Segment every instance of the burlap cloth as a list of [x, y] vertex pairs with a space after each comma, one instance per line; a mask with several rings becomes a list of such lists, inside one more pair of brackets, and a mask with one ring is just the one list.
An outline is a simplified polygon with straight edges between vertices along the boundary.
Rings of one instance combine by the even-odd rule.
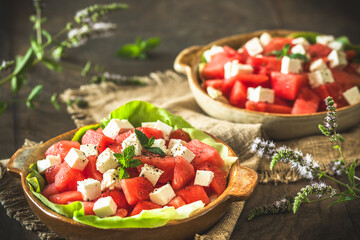
[[[195, 127], [206, 131], [224, 141], [233, 149], [238, 156], [241, 164], [258, 171], [260, 183], [275, 182], [281, 182], [286, 183], [296, 181], [301, 178], [288, 165], [280, 164], [271, 172], [269, 168], [269, 161], [261, 160], [248, 150], [256, 137], [264, 136], [260, 124], [240, 124], [214, 119], [204, 114], [194, 100], [185, 77], [169, 70], [164, 72], [158, 72], [139, 78], [149, 84], [145, 86], [118, 86], [112, 83], [104, 83], [100, 85], [85, 85], [77, 89], [68, 89], [62, 95], [62, 99], [66, 102], [70, 99], [74, 99], [80, 96], [88, 102], [88, 107], [80, 108], [74, 104], [67, 108], [77, 126], [81, 126], [99, 121], [108, 116], [110, 112], [119, 106], [131, 100], [144, 100], [166, 109], [177, 115], [181, 116]], [[8, 175], [5, 170], [6, 160], [2, 160], [1, 165], [0, 180], [0, 200], [10, 216], [21, 222], [26, 229], [38, 232], [39, 239], [57, 239], [62, 238], [50, 231], [36, 217], [29, 208], [23, 195], [19, 182]], [[338, 151], [332, 150], [332, 145], [325, 136], [318, 135], [280, 142], [276, 145], [286, 145], [290, 147], [299, 149], [314, 156], [323, 168], [330, 171], [330, 162], [338, 157]], [[195, 236], [195, 239], [229, 239], [244, 206], [244, 202], [233, 202], [222, 219], [206, 233]], [[360, 156], [360, 125], [343, 134], [347, 143], [343, 147], [343, 151], [349, 162]], [[29, 140], [25, 143], [29, 146]]]

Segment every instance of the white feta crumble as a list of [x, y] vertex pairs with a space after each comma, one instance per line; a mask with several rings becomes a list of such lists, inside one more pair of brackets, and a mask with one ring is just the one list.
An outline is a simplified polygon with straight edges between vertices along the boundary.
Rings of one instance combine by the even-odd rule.
[[316, 42], [324, 45], [328, 45], [331, 42], [335, 40], [334, 36], [330, 35], [319, 35], [317, 36], [316, 37]]
[[208, 89], [206, 89], [209, 96], [214, 99], [219, 99], [217, 98], [223, 97], [223, 95], [221, 91], [210, 86], [208, 87], [206, 88]]
[[144, 177], [148, 179], [152, 184], [154, 186], [155, 186], [160, 177], [164, 171], [161, 170], [156, 167], [146, 164], [144, 164], [144, 165], [141, 169], [141, 171], [139, 175], [140, 177]]
[[86, 157], [91, 156], [98, 156], [98, 150], [96, 145], [92, 144], [88, 144], [84, 145], [81, 145], [80, 147], [80, 151], [84, 152], [84, 153]]
[[335, 81], [334, 80], [331, 71], [328, 69], [321, 69], [323, 70], [318, 70], [310, 73], [308, 74], [310, 86], [313, 88], [315, 88], [324, 84], [330, 83]]
[[131, 133], [122, 143], [122, 149], [124, 149], [130, 146], [134, 146], [135, 152], [135, 156], [137, 156], [141, 155], [142, 149], [142, 148], [141, 144], [137, 137], [135, 133]]
[[96, 215], [97, 216], [103, 218], [101, 217], [106, 217], [114, 215], [116, 213], [117, 207], [116, 203], [114, 201], [111, 196], [106, 196], [108, 197], [99, 198], [94, 204], [93, 210]]
[[83, 200], [86, 201], [91, 201], [97, 198], [101, 195], [101, 185], [99, 181], [91, 178], [87, 178], [86, 180], [80, 181], [77, 182], [77, 191], [81, 192], [83, 196]]
[[293, 59], [287, 56], [285, 56], [282, 58], [281, 65], [281, 73], [285, 74], [294, 73], [301, 73], [302, 71], [302, 61], [298, 59]]
[[328, 46], [333, 49], [336, 50], [340, 51], [340, 50], [344, 49], [342, 48], [344, 47], [342, 42], [338, 41], [333, 41], [329, 43]]
[[155, 139], [153, 145], [152, 143], [151, 147], [157, 147], [161, 149], [166, 155], [168, 154], [168, 150], [166, 146], [166, 141], [163, 139]]
[[141, 125], [141, 127], [154, 128], [154, 127], [156, 123], [157, 122], [142, 122]]
[[167, 140], [168, 140], [171, 132], [172, 132], [173, 128], [170, 126], [166, 124], [159, 120], [158, 120], [154, 126], [154, 128], [155, 128], [162, 131], [164, 139]]
[[204, 208], [205, 204], [200, 200], [197, 201], [189, 204], [187, 204], [182, 206], [176, 209], [176, 210], [180, 215], [183, 218], [187, 218], [193, 213], [203, 208]]
[[313, 72], [319, 70], [324, 70], [328, 68], [326, 64], [323, 59], [320, 58], [314, 61], [310, 64], [310, 71]]
[[212, 181], [214, 177], [214, 173], [212, 171], [202, 170], [197, 170], [196, 173], [194, 183], [194, 185], [198, 185], [202, 186], [209, 187], [209, 186]]
[[272, 37], [268, 32], [264, 32], [264, 34], [263, 32], [259, 39], [261, 44], [262, 44], [263, 47], [269, 44], [269, 43], [272, 39]]
[[303, 37], [299, 37], [294, 39], [290, 42], [295, 45], [300, 44], [304, 46], [306, 48], [311, 44]]
[[118, 162], [114, 155], [114, 153], [111, 149], [107, 148], [98, 156], [96, 163], [96, 167], [99, 172], [104, 173], [108, 170], [110, 169], [114, 169], [118, 167]]
[[260, 39], [257, 37], [255, 37], [253, 38], [247, 42], [246, 42], [244, 46], [247, 51], [248, 52], [250, 56], [254, 56], [263, 52], [263, 48], [261, 44]]
[[37, 168], [39, 173], [44, 173], [46, 169], [47, 169], [53, 166], [57, 165], [61, 163], [61, 159], [60, 155], [55, 156], [51, 155], [47, 155], [45, 159], [37, 161]]
[[299, 54], [306, 55], [306, 50], [302, 44], [298, 44], [296, 45], [291, 48], [291, 52], [295, 54]]
[[204, 53], [203, 54], [206, 61], [206, 62], [210, 62], [213, 55], [214, 56], [216, 54], [224, 51], [223, 47], [215, 45], [214, 45], [208, 50], [204, 51]]
[[150, 200], [154, 203], [163, 206], [165, 205], [173, 199], [176, 195], [173, 189], [169, 183], [167, 183], [167, 184], [159, 188], [154, 189], [154, 191], [153, 192], [149, 194]]
[[174, 146], [176, 144], [180, 144], [184, 146], [186, 146], [187, 142], [184, 141], [180, 139], [170, 139], [168, 144], [168, 148], [171, 152], [171, 150]]
[[121, 187], [119, 179], [119, 170], [115, 169], [109, 169], [103, 174], [103, 178], [101, 184], [101, 190], [103, 191], [107, 189], [113, 190], [114, 188], [121, 189]]
[[328, 56], [329, 57], [327, 57], [330, 63], [330, 67], [333, 68], [342, 68], [346, 66], [347, 65], [347, 61], [345, 52], [342, 51], [332, 50]]
[[344, 97], [349, 104], [350, 105], [355, 104], [360, 102], [360, 95], [359, 88], [356, 86], [353, 87], [345, 91], [343, 94]]
[[111, 119], [107, 126], [103, 129], [103, 134], [108, 137], [112, 139], [116, 139], [115, 138], [119, 133], [122, 129], [132, 129], [134, 128], [132, 124], [126, 119], [121, 120], [119, 119]]
[[236, 58], [235, 60], [225, 63], [224, 68], [224, 75], [225, 79], [227, 79], [237, 75], [238, 74], [249, 74], [253, 73], [253, 68], [251, 65], [247, 64], [241, 64]]
[[187, 148], [181, 144], [178, 143], [173, 146], [171, 150], [171, 155], [175, 157], [178, 156], [179, 156], [183, 157], [186, 161], [190, 162], [194, 159], [196, 155], [191, 151]]
[[247, 90], [247, 99], [251, 101], [258, 102], [263, 102], [274, 103], [275, 94], [273, 89], [265, 88], [259, 86], [255, 88], [253, 88], [249, 87]]
[[89, 161], [83, 152], [78, 149], [74, 148], [71, 148], [67, 155], [65, 156], [65, 160], [71, 168], [77, 169], [82, 171], [85, 168]]

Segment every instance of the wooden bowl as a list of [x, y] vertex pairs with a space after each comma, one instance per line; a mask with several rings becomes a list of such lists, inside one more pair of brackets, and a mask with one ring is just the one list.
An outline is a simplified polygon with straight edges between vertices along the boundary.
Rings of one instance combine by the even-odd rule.
[[[258, 176], [256, 172], [248, 168], [240, 166], [238, 162], [233, 165], [230, 171], [228, 179], [228, 185], [225, 191], [214, 201], [198, 212], [186, 219], [176, 221], [172, 221], [163, 226], [155, 228], [133, 228], [111, 229], [100, 229], [77, 222], [72, 219], [63, 216], [53, 211], [47, 207], [37, 198], [33, 195], [28, 186], [26, 180], [29, 166], [38, 160], [44, 158], [45, 151], [53, 144], [61, 140], [70, 140], [78, 129], [76, 129], [58, 136], [37, 147], [31, 148], [21, 148], [12, 156], [7, 167], [7, 171], [20, 175], [22, 187], [28, 202], [32, 210], [47, 227], [58, 234], [71, 239], [92, 239], [96, 240], [103, 239], [152, 239], [156, 240], [167, 239], [185, 239], [193, 237], [197, 233], [201, 233], [208, 229], [222, 217], [231, 202], [236, 201], [240, 201], [248, 199], [256, 185]], [[229, 147], [229, 156], [235, 156], [235, 153]], [[215, 139], [219, 142], [222, 141]]]
[[[204, 112], [213, 117], [239, 123], [261, 123], [265, 132], [269, 138], [277, 140], [282, 140], [311, 135], [320, 133], [317, 125], [323, 122], [326, 112], [321, 112], [310, 114], [277, 114], [251, 111], [235, 107], [230, 105], [210, 98], [202, 86], [202, 81], [199, 76], [198, 71], [198, 67], [204, 51], [209, 49], [214, 45], [218, 45], [222, 46], [226, 45], [236, 49], [240, 47], [251, 38], [259, 36], [265, 31], [269, 33], [273, 36], [286, 36], [296, 31], [282, 30], [264, 30], [222, 38], [204, 46], [193, 46], [185, 49], [179, 53], [174, 62], [174, 67], [176, 71], [187, 75], [188, 81], [192, 92], [195, 99]], [[337, 109], [339, 126], [337, 130], [343, 131], [357, 124], [360, 120], [360, 103]]]

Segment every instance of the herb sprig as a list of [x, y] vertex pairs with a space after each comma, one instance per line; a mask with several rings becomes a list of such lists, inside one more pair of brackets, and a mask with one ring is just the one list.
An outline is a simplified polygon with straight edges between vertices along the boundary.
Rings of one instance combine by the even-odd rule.
[[[252, 143], [251, 151], [256, 153], [261, 157], [271, 159], [270, 168], [272, 170], [278, 162], [288, 163], [297, 170], [300, 176], [312, 180], [311, 183], [300, 190], [294, 198], [284, 198], [281, 203], [284, 207], [273, 209], [273, 204], [256, 208], [250, 212], [248, 220], [252, 220], [255, 216], [266, 215], [272, 213], [286, 212], [292, 210], [295, 214], [302, 204], [316, 202], [331, 199], [335, 199], [330, 206], [360, 198], [360, 184], [355, 181], [360, 181], [359, 177], [355, 176], [355, 169], [357, 161], [356, 158], [349, 167], [347, 166], [341, 145], [345, 140], [337, 131], [338, 124], [335, 103], [331, 97], [328, 97], [324, 100], [327, 107], [327, 114], [324, 120], [324, 124], [319, 124], [318, 126], [323, 135], [327, 136], [331, 142], [336, 144], [332, 147], [338, 150], [341, 158], [334, 161], [333, 168], [334, 173], [339, 175], [343, 173], [347, 174], [348, 178], [348, 182], [343, 182], [330, 175], [325, 171], [321, 169], [319, 164], [313, 160], [312, 156], [308, 154], [304, 155], [300, 150], [293, 150], [285, 146], [277, 148], [273, 142], [258, 138]], [[326, 178], [346, 188], [344, 192], [338, 192], [329, 185], [324, 182], [318, 181], [314, 183], [313, 179]], [[318, 199], [311, 199], [315, 195]], [[290, 205], [292, 208], [285, 207]]]
[[137, 129], [135, 129], [135, 133], [142, 146], [143, 147], [150, 152], [157, 154], [161, 156], [165, 156], [166, 155], [161, 148], [157, 147], [152, 147], [152, 144], [153, 146], [155, 140], [154, 136], [149, 139], [145, 134]]
[[133, 158], [135, 154], [135, 147], [131, 145], [123, 150], [122, 153], [114, 153], [114, 155], [118, 161], [119, 165], [118, 169], [119, 171], [119, 179], [125, 179], [130, 177], [130, 176], [126, 169], [129, 168], [134, 168], [139, 166], [143, 164], [142, 163], [139, 159], [133, 159]]
[[135, 43], [126, 44], [119, 49], [117, 53], [117, 56], [123, 58], [137, 59], [144, 60], [148, 57], [148, 52], [156, 48], [161, 42], [160, 38], [156, 37], [149, 38], [145, 40], [141, 39], [143, 38], [138, 37], [135, 41]]
[[275, 50], [269, 53], [269, 55], [273, 55], [277, 56], [277, 59], [279, 59], [285, 56], [289, 56], [287, 57], [294, 59], [299, 59], [305, 62], [309, 61], [308, 57], [307, 56], [302, 54], [296, 53], [289, 54], [290, 48], [290, 44], [285, 44], [282, 50]]

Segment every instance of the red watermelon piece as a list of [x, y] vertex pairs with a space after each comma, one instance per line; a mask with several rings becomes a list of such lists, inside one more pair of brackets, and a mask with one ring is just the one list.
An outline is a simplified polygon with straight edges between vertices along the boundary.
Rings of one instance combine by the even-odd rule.
[[129, 210], [129, 205], [127, 201], [123, 192], [123, 191], [116, 189], [112, 190], [107, 190], [101, 194], [100, 198], [104, 197], [111, 196], [114, 201], [116, 204], [118, 208], [123, 208]]
[[194, 159], [193, 159], [191, 163], [195, 166], [201, 164], [205, 162], [211, 164], [221, 167], [225, 164], [219, 153], [216, 149], [202, 142], [197, 139], [194, 139], [187, 143], [186, 147], [196, 155]]
[[154, 137], [156, 139], [162, 139], [164, 138], [163, 135], [162, 131], [158, 129], [146, 127], [137, 127], [139, 128], [135, 128], [142, 132], [150, 139], [152, 137]]
[[247, 86], [243, 83], [240, 81], [235, 81], [229, 97], [229, 103], [234, 106], [241, 108], [244, 108], [246, 100], [247, 100]]
[[93, 212], [94, 202], [92, 202], [82, 201], [83, 207], [84, 207], [84, 211], [85, 215], [95, 215], [94, 210]]
[[209, 87], [214, 87], [212, 88], [217, 89], [221, 91], [222, 87], [223, 87], [224, 81], [223, 79], [214, 79], [210, 80], [206, 80], [205, 83], [205, 88], [207, 89]]
[[294, 103], [291, 113], [292, 114], [308, 114], [317, 112], [319, 105], [321, 100], [320, 97], [315, 94], [311, 89], [307, 88], [302, 88], [297, 98]]
[[82, 145], [91, 144], [96, 145], [100, 154], [102, 152], [107, 148], [107, 146], [114, 143], [115, 141], [112, 139], [104, 135], [104, 134], [91, 129], [90, 129], [86, 131], [82, 138]]
[[71, 168], [67, 163], [68, 162], [63, 162], [61, 165], [60, 169], [56, 175], [55, 178], [55, 186], [59, 192], [69, 191], [73, 191], [77, 189], [77, 181], [81, 181], [85, 179], [85, 177], [83, 171]]
[[311, 58], [318, 58], [327, 57], [330, 53], [332, 50], [331, 48], [325, 45], [319, 43], [315, 43], [317, 44], [309, 45], [308, 50], [308, 54], [309, 54]]
[[179, 196], [177, 196], [173, 198], [167, 205], [168, 206], [173, 206], [176, 210], [179, 206], [180, 207], [184, 205], [186, 205], [185, 201]]
[[214, 177], [211, 183], [210, 184], [210, 188], [219, 196], [223, 193], [226, 188], [227, 182], [227, 173], [220, 168], [216, 166], [207, 164], [202, 164], [198, 166], [197, 166], [196, 170], [203, 170], [210, 171], [214, 173]]
[[57, 173], [58, 173], [60, 169], [62, 164], [57, 164], [59, 165], [56, 165], [46, 169], [45, 172], [45, 176], [48, 184], [50, 184], [54, 182], [55, 181], [55, 177]]
[[60, 193], [55, 186], [55, 183], [51, 183], [51, 184], [46, 185], [42, 191], [41, 194], [47, 198], [48, 198], [53, 195]]
[[175, 163], [173, 179], [171, 183], [172, 189], [176, 190], [180, 189], [186, 186], [190, 181], [194, 179], [195, 175], [195, 171], [193, 166], [187, 161], [182, 157], [175, 157]]
[[210, 202], [209, 198], [206, 193], [203, 187], [201, 186], [196, 185], [192, 185], [184, 188], [175, 192], [177, 196], [179, 196], [184, 200], [186, 204], [190, 204], [191, 203], [200, 200], [206, 205]]
[[75, 141], [62, 140], [54, 144], [46, 150], [45, 155], [46, 156], [50, 155], [55, 156], [60, 155], [62, 161], [64, 161], [65, 156], [67, 155], [71, 148], [81, 149], [80, 148], [80, 143]]
[[154, 189], [151, 182], [147, 179], [143, 177], [134, 177], [136, 178], [132, 178], [124, 179], [120, 180], [120, 183], [123, 190], [123, 192], [127, 201], [129, 205], [134, 205], [140, 201], [147, 200], [149, 200], [149, 195], [153, 190]]
[[83, 196], [81, 192], [75, 191], [68, 191], [64, 192], [50, 196], [49, 196], [48, 200], [56, 204], [66, 204], [69, 202], [75, 201], [79, 201], [83, 200]]
[[138, 214], [141, 213], [142, 210], [149, 210], [158, 208], [162, 208], [162, 206], [156, 204], [149, 201], [139, 201], [135, 206], [130, 214], [130, 216], [133, 216]]
[[182, 129], [178, 129], [176, 130], [171, 132], [169, 138], [170, 139], [180, 139], [186, 142], [187, 142], [191, 141], [191, 139], [189, 135], [183, 130]]
[[103, 178], [103, 174], [97, 170], [96, 165], [97, 157], [95, 156], [88, 156], [88, 161], [89, 159], [87, 166], [83, 169], [85, 178], [91, 178], [97, 180], [101, 182]]
[[276, 95], [285, 99], [291, 100], [295, 100], [300, 89], [308, 85], [308, 77], [307, 73], [301, 74], [283, 74], [279, 72], [271, 72], [271, 82], [275, 95]]
[[285, 114], [283, 113], [287, 114], [291, 113], [292, 108], [287, 106], [262, 102], [247, 101], [245, 105], [245, 109], [252, 111], [265, 112], [274, 113]]
[[[153, 154], [146, 154], [148, 155], [143, 155], [135, 157], [138, 159], [143, 163], [145, 164], [145, 163], [158, 168], [163, 171], [164, 171], [160, 177], [158, 181], [158, 182], [163, 183], [167, 183], [167, 182], [172, 180], [173, 178], [175, 162], [175, 158], [171, 156], [167, 156], [163, 157]], [[140, 172], [142, 166], [138, 166], [138, 171]]]
[[280, 50], [282, 50], [286, 44], [290, 44], [290, 46], [293, 39], [291, 38], [274, 37], [264, 48], [263, 54], [266, 55], [267, 55], [273, 51]]
[[128, 210], [123, 208], [119, 208], [115, 211], [117, 212], [112, 216], [118, 216], [123, 218], [127, 216], [128, 214]]

